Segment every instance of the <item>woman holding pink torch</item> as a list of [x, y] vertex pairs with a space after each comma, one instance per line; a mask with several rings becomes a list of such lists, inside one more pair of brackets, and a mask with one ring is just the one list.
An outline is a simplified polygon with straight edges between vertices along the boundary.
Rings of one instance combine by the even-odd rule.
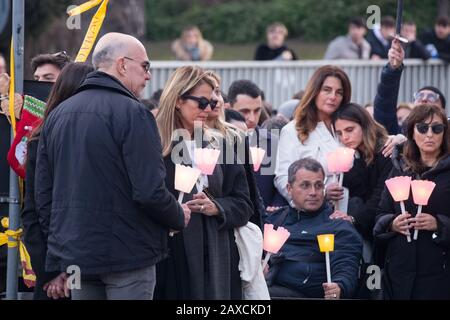
[[[216, 142], [224, 138], [211, 131], [206, 125], [208, 115], [218, 104], [213, 92], [217, 84], [206, 71], [196, 66], [185, 66], [177, 69], [170, 77], [161, 95], [159, 112], [156, 120], [161, 137], [164, 160], [166, 168], [166, 186], [178, 199], [179, 191], [185, 192], [182, 200], [192, 211], [191, 219], [185, 229], [169, 238], [169, 257], [157, 265], [157, 284], [155, 290], [155, 299], [188, 300], [242, 299], [242, 285], [238, 267], [239, 255], [234, 236], [234, 229], [246, 225], [253, 212], [244, 169], [242, 165], [219, 162], [212, 166], [200, 160], [206, 160], [201, 148], [218, 149], [221, 145]], [[175, 163], [195, 167], [203, 171], [190, 193], [177, 189], [175, 181], [177, 176]], [[200, 141], [196, 141], [196, 134], [200, 134]], [[207, 167], [212, 170], [204, 172]]]
[[392, 168], [392, 163], [390, 158], [385, 156], [383, 151], [388, 139], [387, 131], [370, 116], [366, 109], [359, 105], [351, 103], [341, 107], [333, 115], [333, 123], [334, 129], [339, 140], [344, 146], [356, 150], [356, 155], [351, 170], [344, 174], [344, 178], [343, 185], [349, 189], [349, 204], [347, 213], [341, 212], [335, 212], [330, 218], [344, 219], [353, 223], [364, 239], [372, 243], [372, 234], [377, 206], [383, 190], [385, 181], [389, 175]]
[[[450, 299], [450, 270], [449, 266], [450, 232], [450, 140], [446, 115], [440, 107], [432, 105], [420, 105], [415, 107], [406, 120], [407, 126], [407, 140], [404, 147], [399, 167], [392, 170], [390, 177], [408, 176], [412, 178], [411, 186], [413, 190], [408, 199], [404, 201], [405, 213], [401, 212], [399, 203], [395, 202], [388, 189], [384, 190], [377, 212], [376, 223], [374, 228], [375, 246], [378, 250], [384, 252], [384, 267], [383, 290], [385, 299]], [[422, 190], [429, 199], [421, 199], [419, 185], [415, 181], [426, 180], [430, 186], [429, 190]], [[416, 241], [412, 235], [414, 230], [418, 230], [418, 236]]]

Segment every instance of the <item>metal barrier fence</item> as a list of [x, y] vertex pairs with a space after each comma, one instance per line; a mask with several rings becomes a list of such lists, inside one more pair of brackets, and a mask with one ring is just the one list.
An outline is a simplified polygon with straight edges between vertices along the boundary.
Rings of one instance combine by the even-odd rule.
[[[149, 97], [156, 90], [163, 88], [170, 74], [178, 67], [190, 64], [195, 64], [215, 71], [222, 77], [222, 89], [226, 92], [233, 81], [240, 79], [248, 79], [253, 81], [264, 91], [267, 100], [276, 108], [283, 102], [289, 99], [297, 92], [305, 88], [307, 82], [312, 74], [318, 67], [328, 64], [338, 65], [346, 71], [352, 83], [352, 101], [363, 105], [374, 100], [381, 71], [387, 61], [333, 60], [312, 60], [308, 61], [281, 62], [271, 61], [220, 61], [200, 62], [154, 61], [151, 68], [152, 78], [147, 86], [145, 96]], [[430, 60], [426, 62], [420, 60], [413, 59], [405, 61], [405, 67], [402, 77], [398, 102], [410, 102], [415, 91], [425, 85], [432, 85], [438, 87], [446, 97], [450, 97], [450, 65], [438, 60]]]

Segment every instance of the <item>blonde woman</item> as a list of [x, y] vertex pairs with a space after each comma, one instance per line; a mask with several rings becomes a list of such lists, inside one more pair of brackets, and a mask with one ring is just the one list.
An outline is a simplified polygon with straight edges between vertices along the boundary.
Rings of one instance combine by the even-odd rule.
[[262, 219], [265, 215], [265, 207], [257, 185], [252, 165], [249, 160], [249, 143], [248, 138], [245, 137], [245, 132], [244, 132], [233, 125], [224, 121], [225, 117], [224, 106], [224, 100], [221, 94], [220, 87], [221, 79], [219, 75], [213, 71], [209, 70], [207, 71], [216, 85], [213, 94], [216, 97], [218, 102], [216, 108], [208, 115], [208, 119], [207, 121], [208, 127], [219, 131], [224, 138], [227, 145], [232, 144], [234, 145], [234, 149], [237, 154], [237, 158], [244, 167], [249, 188], [250, 196], [253, 205], [254, 213], [250, 219], [250, 221], [256, 224], [262, 229]]
[[[240, 164], [217, 164], [212, 175], [202, 178], [202, 183], [207, 191], [197, 184], [192, 192], [184, 195], [184, 201], [192, 211], [191, 220], [186, 228], [169, 239], [168, 243], [170, 254], [168, 258], [157, 265], [157, 283], [155, 291], [155, 299], [242, 299], [241, 281], [238, 267], [239, 257], [233, 233], [234, 228], [246, 225], [253, 212], [244, 169]], [[178, 69], [172, 74], [163, 91], [160, 101], [160, 110], [157, 117], [157, 122], [161, 138], [166, 169], [166, 186], [178, 198], [178, 191], [174, 189], [175, 169], [174, 161], [195, 166], [195, 160], [192, 149], [196, 147], [205, 147], [209, 144], [196, 145], [194, 140], [194, 131], [203, 133], [208, 141], [213, 139], [214, 134], [205, 126], [208, 116], [217, 104], [213, 94], [215, 84], [207, 73], [202, 68], [195, 66], [186, 66]], [[185, 131], [184, 138], [181, 142], [177, 139], [172, 140], [176, 129]], [[185, 147], [179, 149], [180, 144]]]
[[180, 38], [175, 40], [172, 44], [172, 51], [175, 56], [176, 60], [193, 61], [202, 61], [211, 60], [213, 53], [213, 47], [211, 43], [207, 40], [203, 39], [202, 34], [198, 27], [194, 26], [189, 26], [184, 28]]

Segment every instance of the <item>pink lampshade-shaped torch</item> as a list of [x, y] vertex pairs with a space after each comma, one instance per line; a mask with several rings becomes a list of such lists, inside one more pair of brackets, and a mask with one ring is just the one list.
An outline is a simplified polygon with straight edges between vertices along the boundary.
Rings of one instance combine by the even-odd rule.
[[200, 169], [203, 174], [209, 175], [213, 174], [214, 169], [217, 163], [220, 153], [220, 151], [216, 149], [208, 148], [200, 149], [202, 148], [198, 148], [194, 150], [194, 157], [196, 166]]
[[286, 229], [282, 227], [278, 227], [275, 231], [272, 224], [264, 224], [264, 233], [263, 248], [267, 253], [263, 262], [263, 270], [265, 267], [269, 259], [271, 254], [276, 254], [284, 244], [289, 237], [291, 233]]
[[[413, 196], [413, 200], [416, 205], [418, 205], [418, 208], [416, 216], [420, 214], [422, 210], [422, 206], [427, 205], [430, 197], [436, 185], [434, 182], [425, 180], [415, 180], [411, 182], [411, 187]], [[414, 232], [413, 240], [417, 240], [418, 234], [417, 228]]]
[[201, 173], [202, 172], [198, 169], [186, 166], [180, 164], [176, 164], [175, 173], [175, 189], [180, 191], [178, 201], [181, 205], [184, 193], [190, 193], [192, 190], [197, 180]]
[[336, 182], [337, 176], [335, 175], [339, 174], [338, 182], [342, 187], [343, 177], [343, 173], [348, 172], [352, 168], [355, 150], [350, 148], [343, 147], [339, 147], [334, 151], [327, 154], [327, 159], [328, 171], [334, 174], [335, 180]]
[[[391, 195], [396, 202], [400, 202], [400, 206], [403, 215], [406, 211], [405, 208], [404, 201], [408, 199], [410, 190], [411, 182], [411, 177], [407, 176], [398, 176], [387, 180], [386, 179], [385, 183]], [[409, 235], [407, 237], [407, 241], [410, 242], [412, 241]]]
[[266, 151], [264, 149], [257, 147], [249, 147], [254, 170], [256, 172], [258, 171], [262, 162]]

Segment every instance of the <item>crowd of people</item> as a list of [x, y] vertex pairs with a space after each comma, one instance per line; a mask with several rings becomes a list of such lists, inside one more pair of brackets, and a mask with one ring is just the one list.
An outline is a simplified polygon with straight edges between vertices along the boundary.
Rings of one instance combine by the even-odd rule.
[[[323, 58], [327, 60], [341, 59], [366, 60], [370, 59], [374, 60], [387, 59], [393, 36], [395, 32], [395, 19], [390, 16], [383, 16], [379, 24], [374, 25], [372, 29], [368, 30], [364, 19], [360, 17], [353, 17], [348, 20], [348, 34], [336, 37], [329, 43]], [[418, 37], [416, 23], [412, 21], [406, 21], [402, 24], [400, 35], [408, 41], [405, 50], [405, 59], [420, 59], [427, 60], [431, 58], [438, 58], [450, 62], [450, 20], [447, 16], [443, 15], [437, 18], [433, 28], [427, 29]], [[263, 61], [290, 61], [297, 60], [299, 54], [287, 46], [288, 29], [284, 24], [277, 22], [266, 27], [266, 42], [259, 44], [254, 53], [254, 60]], [[213, 45], [208, 41], [204, 39], [200, 30], [197, 26], [188, 26], [182, 30], [181, 36], [172, 43], [171, 50], [176, 60], [201, 61], [211, 60], [214, 52]]]
[[[34, 291], [34, 299], [73, 299], [238, 300], [250, 296], [258, 298], [308, 298], [343, 299], [381, 297], [387, 299], [450, 299], [449, 281], [450, 209], [446, 195], [449, 191], [450, 135], [445, 111], [446, 99], [440, 89], [429, 85], [417, 89], [412, 102], [397, 105], [404, 58], [433, 58], [428, 41], [416, 39], [414, 22], [404, 23], [402, 31], [410, 43], [405, 48], [397, 38], [387, 41], [394, 28], [392, 19], [387, 16], [366, 40], [366, 29], [359, 18], [349, 20], [348, 36], [339, 37], [330, 43], [324, 59], [353, 59], [386, 58], [373, 104], [364, 107], [351, 101], [352, 83], [343, 69], [328, 64], [315, 70], [304, 89], [273, 111], [257, 83], [239, 78], [224, 89], [219, 74], [196, 65], [177, 68], [164, 87], [147, 100], [142, 99], [143, 90], [151, 76], [150, 61], [143, 43], [130, 35], [109, 33], [100, 38], [92, 53], [92, 64], [72, 62], [65, 52], [38, 55], [31, 62], [35, 81], [54, 82], [42, 117], [31, 124], [30, 132], [24, 135], [26, 161], [10, 166], [25, 178], [25, 199], [21, 214], [25, 241], [37, 279]], [[436, 185], [427, 205], [416, 215], [417, 207], [410, 196], [403, 212], [385, 185], [385, 180], [398, 176], [433, 181]], [[214, 49], [197, 27], [191, 25], [171, 46], [178, 60], [210, 60]], [[295, 60], [298, 56], [284, 44], [288, 29], [278, 22], [267, 27], [267, 43], [259, 46], [255, 54], [255, 60]], [[219, 160], [210, 173], [201, 172], [190, 193], [182, 191], [176, 183], [179, 165], [201, 169], [198, 149], [214, 149], [220, 151]], [[287, 229], [291, 235], [278, 253], [271, 256], [263, 271], [262, 233], [266, 222]], [[355, 150], [352, 167], [339, 184], [330, 168], [329, 154], [342, 146]], [[437, 56], [445, 60], [450, 34], [450, 22], [441, 16], [430, 33]], [[317, 235], [335, 234], [335, 247], [330, 256], [331, 281], [327, 281], [324, 255], [319, 250]], [[365, 267], [375, 263], [384, 270], [382, 290], [369, 290], [364, 281]], [[0, 55], [0, 81], [2, 105], [8, 102], [8, 80], [4, 59]], [[69, 288], [67, 267], [77, 265], [81, 271], [81, 288]], [[258, 166], [253, 155], [255, 147], [265, 152]], [[418, 230], [418, 239], [409, 243], [406, 236]], [[26, 122], [19, 104], [17, 118]]]

